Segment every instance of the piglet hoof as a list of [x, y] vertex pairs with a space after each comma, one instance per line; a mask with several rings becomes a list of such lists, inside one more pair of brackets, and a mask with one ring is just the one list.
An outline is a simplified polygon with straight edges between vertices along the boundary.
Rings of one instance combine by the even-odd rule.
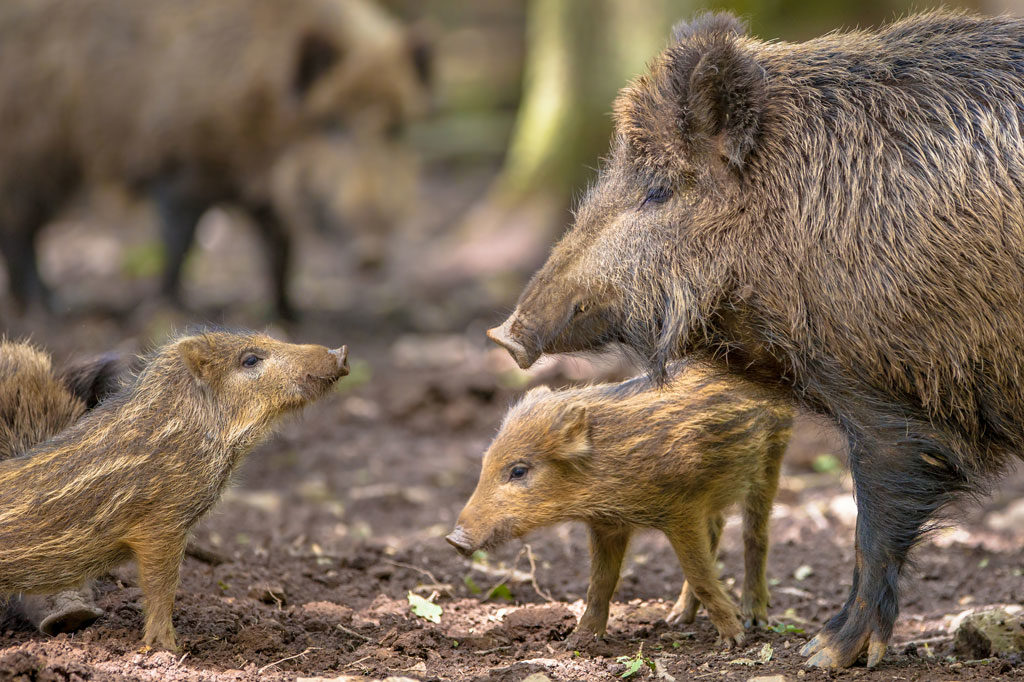
[[673, 626], [691, 624], [695, 621], [697, 608], [689, 608], [679, 609], [673, 608], [665, 619], [666, 623]]
[[761, 628], [768, 625], [768, 619], [766, 614], [745, 614], [743, 624], [745, 629], [757, 628]]
[[561, 643], [564, 650], [571, 652], [585, 652], [590, 650], [599, 641], [599, 636], [592, 632], [586, 631], [575, 630]]
[[734, 648], [742, 646], [745, 640], [745, 635], [742, 631], [731, 635], [720, 634], [716, 641], [716, 645], [725, 650], [730, 650]]

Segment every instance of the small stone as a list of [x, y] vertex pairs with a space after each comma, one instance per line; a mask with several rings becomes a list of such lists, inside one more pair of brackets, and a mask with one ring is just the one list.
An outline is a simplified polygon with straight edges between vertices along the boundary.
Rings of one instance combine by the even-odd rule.
[[995, 655], [1004, 656], [1024, 652], [1024, 608], [1016, 604], [1004, 607], [975, 611], [966, 611], [954, 620], [950, 628], [954, 637], [954, 651], [957, 656], [966, 659], [982, 659]]
[[535, 673], [531, 674], [522, 680], [522, 682], [552, 682], [550, 677], [545, 674], [540, 672]]

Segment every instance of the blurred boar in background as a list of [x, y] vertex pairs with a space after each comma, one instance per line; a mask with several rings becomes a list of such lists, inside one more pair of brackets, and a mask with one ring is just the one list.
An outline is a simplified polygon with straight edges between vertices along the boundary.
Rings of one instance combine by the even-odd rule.
[[246, 209], [261, 233], [273, 282], [274, 305], [283, 317], [293, 314], [287, 294], [290, 238], [271, 199], [270, 176], [277, 159], [293, 144], [330, 131], [346, 128], [364, 136], [385, 135], [397, 129], [425, 103], [423, 47], [369, 0], [175, 0], [14, 0], [0, 5], [0, 246], [8, 268], [11, 293], [21, 306], [47, 301], [48, 292], [38, 273], [34, 246], [37, 233], [84, 184], [113, 180], [151, 198], [157, 209], [167, 253], [161, 292], [178, 302], [181, 267], [201, 215], [215, 203], [234, 203]]
[[410, 216], [417, 192], [418, 163], [411, 149], [387, 137], [347, 134], [317, 135], [292, 147], [274, 168], [271, 181], [272, 202], [284, 222], [298, 231], [327, 234], [343, 231], [351, 241], [357, 262], [361, 268], [375, 268], [385, 262], [392, 229]]

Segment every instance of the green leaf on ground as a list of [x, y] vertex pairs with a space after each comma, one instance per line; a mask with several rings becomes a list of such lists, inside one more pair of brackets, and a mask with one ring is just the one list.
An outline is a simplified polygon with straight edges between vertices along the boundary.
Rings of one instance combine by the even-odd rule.
[[772, 625], [767, 625], [766, 629], [779, 634], [804, 634], [804, 629], [793, 624], [780, 622]]
[[485, 601], [493, 599], [500, 599], [511, 602], [514, 598], [510, 589], [506, 583], [500, 583], [495, 586], [489, 591], [484, 599]]
[[654, 672], [655, 668], [655, 662], [643, 655], [643, 644], [642, 641], [635, 656], [619, 656], [616, 660], [617, 663], [625, 665], [626, 669], [619, 677], [624, 679], [630, 677], [640, 671], [645, 666]]
[[412, 612], [417, 616], [434, 623], [439, 623], [443, 610], [440, 606], [410, 591], [407, 596]]

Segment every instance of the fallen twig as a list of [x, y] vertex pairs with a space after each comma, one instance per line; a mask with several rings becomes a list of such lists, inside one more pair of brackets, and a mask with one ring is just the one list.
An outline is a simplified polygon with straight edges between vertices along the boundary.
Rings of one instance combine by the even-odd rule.
[[435, 585], [442, 584], [430, 571], [411, 564], [395, 560], [385, 558], [383, 561], [399, 567], [407, 568], [415, 571], [429, 578]]
[[525, 544], [523, 550], [525, 550], [530, 564], [530, 577], [531, 583], [536, 593], [548, 602], [552, 602], [555, 601], [549, 593], [541, 589], [537, 581], [536, 574], [535, 558], [532, 552], [532, 548], [529, 544]]
[[350, 670], [354, 669], [357, 664], [362, 662], [366, 660], [372, 656], [368, 655], [354, 661], [347, 666], [346, 670]]
[[474, 651], [471, 653], [478, 655], [483, 655], [493, 653], [504, 650], [512, 648], [512, 645], [506, 645], [478, 651]]
[[346, 627], [340, 624], [336, 624], [335, 627], [341, 631], [345, 633], [368, 642], [373, 642], [372, 638], [371, 638], [356, 631]]
[[321, 649], [319, 647], [307, 647], [306, 649], [298, 654], [292, 655], [273, 662], [257, 670], [257, 675], [261, 674], [267, 670], [284, 662], [301, 657], [312, 651]]

